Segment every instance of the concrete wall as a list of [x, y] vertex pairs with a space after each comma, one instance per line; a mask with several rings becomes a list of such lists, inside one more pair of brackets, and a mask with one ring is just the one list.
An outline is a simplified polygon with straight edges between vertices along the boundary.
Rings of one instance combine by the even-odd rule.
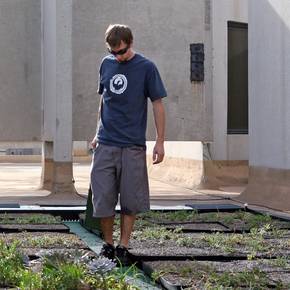
[[191, 142], [167, 141], [165, 143], [165, 160], [157, 166], [152, 164], [152, 153], [155, 142], [150, 140], [147, 144], [147, 162], [148, 172], [151, 179], [160, 180], [172, 184], [191, 189], [199, 187], [203, 181], [204, 173], [204, 153], [204, 147], [202, 142], [195, 141]]
[[[205, 25], [209, 31], [209, 12], [204, 3], [210, 1], [198, 0], [174, 0], [162, 1], [148, 0], [144, 1], [126, 0], [109, 0], [100, 2], [96, 0], [75, 0], [73, 12], [73, 93], [74, 97], [73, 112], [74, 140], [85, 140], [94, 136], [96, 125], [96, 115], [99, 97], [96, 96], [96, 86], [98, 73], [97, 69], [102, 58], [106, 53], [104, 42], [104, 33], [109, 23], [126, 23], [132, 27], [135, 38], [134, 43], [135, 49], [154, 61], [158, 67], [168, 92], [168, 97], [165, 102], [167, 117], [167, 140], [211, 140], [211, 94], [207, 92], [204, 83], [190, 84], [190, 43], [205, 42], [206, 38]], [[154, 124], [151, 112], [148, 123], [148, 139], [151, 140], [155, 138]], [[207, 52], [210, 56], [211, 49], [207, 45]], [[208, 56], [205, 57], [208, 65], [210, 65]], [[209, 77], [206, 82], [211, 82]], [[208, 73], [211, 67], [207, 67]]]
[[250, 165], [286, 169], [290, 169], [290, 71], [290, 2], [285, 0], [275, 1], [257, 1], [250, 5], [250, 28], [249, 33], [250, 53], [249, 57], [250, 83], [249, 97], [250, 111]]
[[[213, 118], [213, 157], [217, 160], [248, 160], [248, 135], [243, 135], [237, 136], [233, 135], [229, 137], [227, 135], [227, 101], [228, 97], [227, 86], [227, 56], [228, 58], [227, 47], [228, 43], [227, 36], [227, 22], [232, 21], [248, 23], [248, 0], [220, 0], [218, 1], [212, 0], [212, 24], [213, 38], [212, 42], [213, 48]], [[241, 142], [242, 146], [238, 146]]]
[[[247, 136], [238, 137], [244, 145], [244, 153], [234, 149], [239, 141], [227, 138], [226, 131], [227, 68], [226, 64], [227, 54], [227, 20], [247, 22], [247, 1], [237, 0], [221, 0], [217, 3], [212, 0], [168, 0], [165, 5], [163, 1], [110, 0], [101, 2], [96, 0], [73, 0], [72, 30], [73, 78], [73, 140], [90, 140], [95, 132], [99, 97], [96, 92], [99, 64], [106, 51], [103, 39], [105, 30], [109, 23], [127, 23], [132, 27], [135, 37], [135, 49], [149, 57], [157, 64], [168, 91], [168, 97], [165, 101], [167, 116], [167, 139], [175, 141], [214, 141], [213, 158], [221, 160], [247, 158]], [[0, 71], [1, 77], [0, 95], [2, 104], [0, 108], [1, 141], [27, 141], [40, 139], [41, 117], [41, 49], [40, 45], [41, 25], [41, 0], [9, 0], [0, 2], [2, 23], [0, 27], [1, 39]], [[190, 55], [189, 44], [198, 42], [205, 43], [205, 82], [190, 83]], [[151, 109], [148, 123], [148, 139], [153, 140], [155, 136], [152, 114]], [[52, 139], [52, 131], [47, 121], [44, 130], [46, 140]], [[48, 98], [47, 105], [51, 105]]]
[[40, 41], [41, 29], [41, 4], [39, 0], [1, 0], [0, 3], [0, 93], [0, 141], [35, 141], [40, 140], [41, 132], [41, 45]]
[[[149, 0], [140, 2], [131, 0], [126, 1], [114, 0], [100, 2], [96, 0], [73, 0], [73, 36], [72, 40], [73, 50], [73, 140], [89, 140], [93, 137], [96, 125], [96, 114], [99, 99], [96, 92], [99, 64], [106, 51], [103, 41], [105, 28], [111, 23], [128, 23], [132, 28], [135, 35], [135, 46], [136, 50], [151, 58], [158, 66], [168, 92], [168, 97], [165, 102], [167, 114], [167, 140], [212, 140], [212, 121], [211, 66], [210, 0], [182, 0], [178, 1], [172, 0], [166, 2]], [[1, 131], [0, 138], [4, 141], [23, 141], [40, 140], [42, 119], [41, 104], [41, 0], [9, 0], [0, 2], [1, 19], [0, 34], [1, 39], [0, 72], [1, 79], [0, 94], [1, 100], [0, 115]], [[206, 73], [205, 82], [197, 83], [190, 83], [190, 52], [189, 45], [196, 42], [205, 43], [206, 59]], [[154, 139], [155, 133], [151, 111], [148, 123], [148, 139]], [[53, 133], [49, 123], [45, 121], [43, 133], [46, 140], [51, 140]], [[51, 106], [50, 99], [46, 99], [44, 106]]]
[[265, 205], [272, 208], [290, 211], [290, 205], [290, 102], [289, 98], [290, 94], [290, 4], [288, 0], [259, 0], [250, 2], [249, 7], [249, 70], [250, 74], [249, 81], [249, 103], [250, 109], [249, 113], [250, 157], [250, 168], [249, 185], [239, 198], [251, 204]]

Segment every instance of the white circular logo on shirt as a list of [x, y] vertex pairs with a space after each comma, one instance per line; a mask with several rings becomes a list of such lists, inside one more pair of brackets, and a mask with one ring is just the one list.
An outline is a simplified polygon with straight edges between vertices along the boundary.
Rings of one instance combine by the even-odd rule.
[[121, 94], [126, 90], [128, 82], [125, 76], [126, 75], [121, 74], [117, 74], [113, 76], [110, 81], [110, 88], [111, 92], [115, 93], [116, 94]]

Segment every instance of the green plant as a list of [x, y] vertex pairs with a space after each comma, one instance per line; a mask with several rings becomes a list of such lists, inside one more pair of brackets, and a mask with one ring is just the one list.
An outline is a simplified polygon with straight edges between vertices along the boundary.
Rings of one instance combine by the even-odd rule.
[[176, 243], [178, 246], [182, 246], [189, 247], [194, 246], [196, 243], [197, 242], [193, 240], [192, 237], [186, 236], [181, 236], [177, 238]]
[[30, 270], [24, 269], [26, 270], [21, 271], [21, 273], [19, 279], [19, 288], [22, 290], [38, 290], [42, 289], [42, 281], [41, 274], [39, 273], [35, 273]]
[[23, 214], [18, 216], [14, 215], [10, 215], [6, 213], [1, 215], [0, 216], [0, 223], [3, 224], [51, 224], [60, 223], [61, 221], [61, 217], [57, 216], [57, 217], [46, 214]]
[[256, 227], [256, 228], [273, 222], [272, 218], [269, 215], [265, 214], [266, 215], [260, 214], [255, 214], [240, 210], [230, 213], [225, 212], [209, 213], [204, 213], [199, 215], [199, 219], [205, 221], [219, 221], [224, 224], [228, 226], [232, 226], [236, 224], [237, 223], [241, 223], [248, 226], [250, 228]]
[[159, 270], [157, 271], [153, 271], [151, 274], [151, 278], [152, 278], [154, 282], [158, 282], [160, 278], [164, 276], [170, 272], [168, 271], [163, 270]]
[[205, 285], [205, 289], [233, 289], [248, 288], [254, 290], [266, 289], [269, 282], [268, 278], [266, 273], [255, 268], [251, 271], [244, 271], [235, 273], [233, 272], [218, 273], [212, 272], [207, 279]]
[[166, 227], [158, 226], [153, 226], [155, 227], [150, 227], [144, 228], [141, 232], [140, 230], [138, 231], [133, 232], [133, 237], [139, 240], [145, 240], [149, 239], [149, 240], [153, 239], [166, 240], [170, 240], [172, 237], [173, 230], [167, 230]]
[[289, 258], [286, 256], [280, 256], [282, 257], [278, 257], [275, 259], [270, 259], [269, 261], [270, 265], [277, 267], [283, 268], [284, 269], [289, 270], [290, 268]]
[[20, 246], [25, 247], [47, 248], [51, 247], [55, 247], [56, 245], [64, 247], [80, 246], [80, 240], [75, 237], [74, 235], [66, 234], [61, 234], [55, 235], [51, 234], [39, 235], [33, 235], [30, 233], [26, 233], [25, 238], [20, 241]]
[[[140, 271], [134, 264], [127, 268], [128, 267], [125, 267], [115, 268], [112, 273], [119, 283], [125, 287], [124, 289], [127, 290], [139, 290], [139, 288], [131, 284], [131, 282], [134, 282], [134, 279], [143, 279], [145, 278], [144, 274], [140, 272]], [[121, 289], [123, 290], [123, 288], [119, 288]]]
[[84, 280], [92, 289], [113, 290], [139, 290], [139, 288], [133, 285], [130, 285], [130, 277], [137, 278], [140, 276], [140, 273], [135, 266], [132, 266], [128, 268], [116, 268], [111, 271], [104, 273], [103, 271], [99, 272], [95, 272], [89, 271], [85, 276]]
[[217, 248], [229, 253], [230, 253], [234, 252], [235, 248], [235, 246], [244, 244], [244, 242], [243, 235], [239, 234], [229, 234], [215, 233], [213, 234], [205, 234], [202, 236], [202, 240], [206, 242], [210, 247]]
[[0, 284], [3, 286], [16, 285], [19, 283], [21, 270], [22, 271], [24, 269], [22, 255], [17, 249], [18, 244], [17, 242], [13, 242], [10, 246], [6, 245], [3, 241], [0, 241]]
[[263, 215], [257, 214], [253, 214], [245, 213], [245, 215], [244, 219], [247, 224], [251, 227], [257, 227], [262, 226], [266, 224], [270, 224], [272, 222], [272, 218], [267, 214]]
[[70, 263], [61, 259], [57, 259], [50, 257], [46, 257], [43, 264], [42, 277], [42, 290], [77, 290], [81, 286], [86, 274], [86, 270], [84, 266]]
[[249, 234], [224, 234], [220, 233], [210, 234], [204, 234], [201, 239], [204, 241], [211, 247], [217, 248], [229, 253], [231, 253], [235, 251], [237, 247], [242, 247], [249, 252], [247, 256], [249, 261], [257, 257], [257, 253], [276, 250], [264, 237], [268, 229], [267, 224], [265, 227], [259, 228], [253, 228]]
[[211, 212], [207, 213], [202, 213], [198, 215], [199, 220], [203, 221], [208, 222], [218, 221], [220, 219], [219, 214], [219, 212]]
[[177, 210], [175, 211], [170, 211], [166, 212], [162, 211], [151, 211], [147, 213], [145, 213], [140, 217], [144, 217], [148, 219], [151, 219], [159, 221], [173, 221], [171, 222], [180, 221], [195, 221], [198, 215], [196, 210], [189, 210], [191, 211], [185, 210]]

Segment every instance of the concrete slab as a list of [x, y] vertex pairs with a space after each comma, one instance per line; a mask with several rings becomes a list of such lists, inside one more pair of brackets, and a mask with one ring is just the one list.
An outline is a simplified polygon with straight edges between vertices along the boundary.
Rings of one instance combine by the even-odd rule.
[[[20, 163], [4, 162], [0, 164], [0, 203], [18, 203], [22, 205], [85, 205], [89, 186], [90, 166], [90, 162], [75, 162], [73, 165], [73, 171], [75, 182], [75, 186], [79, 194], [52, 194], [48, 191], [39, 189], [41, 174], [41, 163]], [[224, 191], [218, 190], [194, 190], [174, 185], [150, 178], [150, 190], [151, 204], [155, 206], [174, 206], [176, 205], [183, 206], [187, 203], [195, 202], [200, 203], [206, 202], [211, 203], [215, 202], [220, 203], [224, 203], [224, 198], [234, 197], [239, 193], [226, 190]]]

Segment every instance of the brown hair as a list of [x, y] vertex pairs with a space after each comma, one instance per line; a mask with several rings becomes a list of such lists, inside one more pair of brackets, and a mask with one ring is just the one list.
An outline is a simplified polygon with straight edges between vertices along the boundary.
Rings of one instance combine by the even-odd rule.
[[110, 24], [107, 29], [105, 33], [105, 40], [108, 45], [113, 48], [116, 47], [120, 46], [121, 42], [122, 41], [128, 45], [132, 43], [133, 39], [133, 35], [131, 30], [127, 25], [119, 24]]

